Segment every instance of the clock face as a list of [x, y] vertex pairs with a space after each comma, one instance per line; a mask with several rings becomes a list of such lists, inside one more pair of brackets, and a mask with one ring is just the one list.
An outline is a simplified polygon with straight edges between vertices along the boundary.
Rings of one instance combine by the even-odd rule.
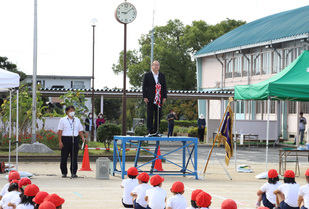
[[115, 12], [115, 16], [117, 20], [121, 23], [126, 24], [133, 22], [135, 19], [137, 14], [136, 9], [131, 3], [125, 2], [121, 4], [117, 7], [117, 8]]

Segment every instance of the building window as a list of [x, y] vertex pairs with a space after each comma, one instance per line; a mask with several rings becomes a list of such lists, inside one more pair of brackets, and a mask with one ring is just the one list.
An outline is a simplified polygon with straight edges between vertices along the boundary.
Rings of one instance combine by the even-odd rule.
[[286, 49], [288, 50], [284, 50], [285, 60], [285, 66], [288, 66], [291, 62], [292, 64], [293, 59], [294, 60], [293, 56], [294, 52], [293, 54], [293, 49]]
[[[246, 57], [243, 57], [243, 64], [242, 68], [243, 72], [242, 70], [242, 76], [244, 77], [248, 75], [248, 73], [249, 65], [250, 61], [249, 62]], [[248, 57], [249, 59], [250, 60], [251, 56]]]
[[84, 89], [85, 88], [84, 81], [74, 81], [73, 86], [74, 89]]
[[261, 57], [259, 53], [253, 60], [253, 75], [260, 75], [261, 73]]
[[256, 101], [256, 113], [258, 114], [262, 113], [262, 107], [264, 103], [264, 101]]
[[237, 101], [236, 104], [236, 113], [244, 113], [244, 111], [245, 101]]
[[233, 59], [230, 59], [226, 61], [227, 65], [226, 64], [226, 69], [225, 78], [232, 78], [233, 74], [233, 62], [234, 64]]
[[[281, 64], [281, 60], [279, 54], [278, 56], [277, 52], [274, 52], [273, 57], [273, 64], [272, 73], [274, 74], [278, 73], [281, 69], [280, 68]], [[282, 58], [282, 54], [280, 51], [279, 53], [281, 56]]]
[[263, 53], [262, 56], [262, 64], [263, 62], [262, 69], [262, 73], [263, 75], [268, 74], [272, 73], [271, 72], [271, 54], [273, 53], [269, 52], [267, 53]]
[[304, 112], [302, 113], [307, 114], [309, 113], [309, 102], [301, 102], [300, 107], [300, 112]]
[[234, 60], [235, 63], [234, 68], [234, 76], [232, 77], [241, 77], [242, 67], [241, 62], [242, 64], [242, 57], [236, 57]]
[[289, 108], [289, 113], [291, 114], [295, 114], [296, 112], [296, 102], [294, 101], [289, 101], [288, 106], [289, 106], [288, 110]]
[[71, 81], [71, 88], [73, 88], [73, 81]]

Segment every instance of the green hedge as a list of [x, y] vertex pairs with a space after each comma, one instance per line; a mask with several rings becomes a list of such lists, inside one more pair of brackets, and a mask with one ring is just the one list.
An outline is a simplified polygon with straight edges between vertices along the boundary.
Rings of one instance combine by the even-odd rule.
[[[112, 143], [114, 135], [120, 135], [121, 133], [121, 127], [118, 126], [118, 125], [110, 123], [106, 123], [99, 126], [97, 130], [97, 139], [99, 142], [103, 142], [106, 149], [108, 147], [109, 148], [111, 143]], [[107, 146], [106, 145], [107, 143]]]

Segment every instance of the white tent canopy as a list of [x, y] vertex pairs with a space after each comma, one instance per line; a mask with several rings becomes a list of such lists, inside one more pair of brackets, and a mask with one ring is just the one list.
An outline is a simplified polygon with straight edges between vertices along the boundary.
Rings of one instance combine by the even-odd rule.
[[9, 88], [12, 88], [19, 87], [20, 81], [20, 76], [18, 74], [10, 72], [6, 70], [0, 68], [0, 91], [8, 91]]
[[[10, 169], [11, 146], [12, 126], [12, 122], [11, 118], [12, 114], [12, 89], [19, 87], [20, 83], [20, 77], [18, 74], [10, 72], [6, 70], [0, 68], [0, 92], [10, 92], [10, 106], [9, 125], [9, 167]], [[18, 96], [19, 92], [18, 88], [16, 92], [17, 96], [17, 106], [16, 111], [17, 109], [16, 118], [16, 167], [18, 170], [18, 114], [19, 98], [18, 100], [19, 94]]]

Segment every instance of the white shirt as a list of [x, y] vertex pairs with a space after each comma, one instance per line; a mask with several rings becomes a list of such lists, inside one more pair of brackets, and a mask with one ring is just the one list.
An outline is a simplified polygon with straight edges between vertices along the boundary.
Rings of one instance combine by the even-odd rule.
[[20, 204], [15, 208], [18, 209], [34, 209], [34, 206], [30, 204], [24, 205], [26, 204]]
[[146, 203], [145, 198], [146, 190], [153, 188], [152, 187], [151, 185], [150, 187], [150, 185], [146, 183], [143, 183], [137, 186], [133, 189], [132, 193], [137, 195], [136, 202], [140, 205], [145, 208], [147, 207], [147, 201]]
[[304, 206], [307, 208], [309, 208], [309, 184], [307, 184], [305, 185], [301, 187], [300, 186], [299, 192], [299, 196], [302, 196], [304, 200]]
[[156, 74], [152, 71], [153, 76], [156, 83], [157, 85], [158, 81], [158, 78], [159, 72]]
[[10, 202], [13, 204], [17, 205], [16, 206], [20, 204], [21, 200], [20, 195], [15, 195], [17, 196], [14, 196]]
[[173, 209], [186, 209], [187, 205], [187, 202], [185, 197], [180, 194], [177, 194], [167, 200], [167, 207], [171, 207]]
[[298, 207], [298, 201], [299, 185], [297, 183], [293, 184], [289, 184], [285, 183], [278, 187], [278, 190], [282, 192], [284, 194], [285, 198], [284, 202], [288, 204], [289, 206], [294, 207]]
[[8, 193], [4, 195], [0, 202], [0, 207], [1, 205], [3, 209], [13, 209], [13, 207], [11, 206], [7, 206], [10, 201], [17, 195], [20, 195], [20, 192], [16, 191], [11, 191], [13, 192], [8, 192]]
[[154, 187], [153, 188], [146, 191], [146, 195], [148, 198], [148, 204], [151, 209], [164, 209], [165, 207], [165, 200], [167, 196], [167, 192], [163, 189], [158, 186]]
[[262, 192], [266, 194], [266, 198], [273, 204], [276, 204], [276, 195], [272, 193], [281, 185], [282, 185], [282, 183], [278, 181], [277, 182], [276, 184], [265, 183], [260, 189]]
[[58, 130], [62, 130], [62, 136], [72, 136], [73, 134], [73, 125], [74, 127], [74, 136], [78, 136], [78, 133], [81, 131], [83, 131], [83, 127], [79, 119], [80, 118], [74, 117], [74, 122], [73, 124], [73, 119], [71, 119], [67, 116], [62, 118], [61, 118], [59, 122], [58, 129]]
[[139, 185], [137, 179], [126, 179], [122, 181], [121, 185], [124, 189], [123, 194], [123, 203], [130, 205], [133, 205], [132, 196], [129, 194], [132, 192], [135, 187]]
[[196, 208], [190, 207], [185, 208], [188, 209], [194, 209]]
[[0, 193], [0, 197], [1, 195], [3, 197], [7, 192], [8, 194], [8, 188], [10, 184], [11, 183], [6, 183], [8, 184], [5, 184]]

